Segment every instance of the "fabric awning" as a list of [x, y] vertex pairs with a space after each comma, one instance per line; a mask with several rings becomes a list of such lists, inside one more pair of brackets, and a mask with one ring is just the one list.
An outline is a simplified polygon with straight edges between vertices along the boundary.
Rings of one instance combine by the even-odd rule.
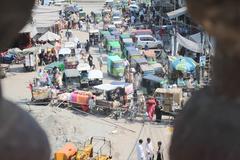
[[119, 87], [118, 86], [110, 84], [102, 84], [100, 85], [92, 87], [94, 88], [105, 91], [110, 91], [115, 89]]
[[200, 32], [189, 36], [190, 40], [193, 40], [194, 42], [201, 43], [201, 33]]
[[187, 14], [187, 7], [183, 7], [181, 8], [168, 13], [167, 14], [170, 19], [176, 18], [180, 16], [185, 14], [186, 12]]
[[197, 43], [194, 42], [182, 36], [178, 33], [177, 34], [177, 42], [182, 46], [194, 52], [199, 53], [203, 53], [203, 48], [202, 50], [201, 44]]
[[36, 26], [32, 24], [28, 24], [18, 33], [30, 33], [30, 37], [32, 38], [38, 33], [37, 30]]
[[56, 34], [49, 31], [47, 32], [38, 39], [40, 41], [55, 41], [60, 40], [60, 36]]
[[59, 19], [59, 11], [62, 10], [62, 7], [48, 6], [38, 6], [33, 9], [32, 18], [33, 16], [33, 22], [36, 26], [38, 28], [44, 27], [45, 28], [53, 26]]

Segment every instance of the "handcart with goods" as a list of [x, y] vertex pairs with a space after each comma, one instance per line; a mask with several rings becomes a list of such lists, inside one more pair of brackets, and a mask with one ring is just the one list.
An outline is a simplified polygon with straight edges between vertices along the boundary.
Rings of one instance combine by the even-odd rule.
[[45, 86], [47, 87], [31, 87], [31, 93], [32, 95], [31, 102], [29, 103], [33, 104], [46, 105], [50, 103], [53, 98], [57, 96], [57, 91], [55, 91], [49, 87]]
[[154, 96], [159, 103], [162, 107], [162, 111], [161, 109], [162, 115], [164, 115], [175, 117], [176, 116], [178, 112], [180, 112], [182, 108], [181, 107], [183, 92], [181, 88], [159, 88], [155, 90]]
[[85, 91], [75, 91], [70, 94], [70, 99], [69, 103], [70, 107], [74, 107], [82, 109], [84, 112], [88, 112], [89, 110], [89, 99], [93, 97], [93, 94], [91, 92]]
[[128, 110], [128, 105], [130, 101], [132, 92], [133, 92], [133, 85], [128, 83], [118, 82], [113, 82], [110, 84], [104, 84], [96, 86], [93, 88], [103, 91], [103, 95], [98, 97], [96, 100], [96, 109], [98, 112], [102, 112], [105, 115], [110, 115], [112, 112], [115, 118], [116, 115], [118, 117], [124, 113]]

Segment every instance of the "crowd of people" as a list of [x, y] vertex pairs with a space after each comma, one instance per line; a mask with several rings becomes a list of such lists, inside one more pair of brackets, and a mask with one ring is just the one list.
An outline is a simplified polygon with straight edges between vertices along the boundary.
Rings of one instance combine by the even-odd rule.
[[137, 156], [137, 160], [164, 160], [163, 151], [162, 142], [160, 141], [158, 141], [157, 146], [158, 146], [156, 150], [154, 148], [152, 142], [150, 138], [147, 138], [145, 145], [145, 147], [142, 139], [139, 139], [138, 143], [136, 147]]
[[44, 49], [40, 51], [42, 52], [38, 55], [39, 59], [39, 65], [42, 66], [40, 65], [45, 65], [49, 64], [53, 62], [56, 62], [58, 60], [56, 54], [54, 47], [53, 49], [48, 49], [46, 52]]

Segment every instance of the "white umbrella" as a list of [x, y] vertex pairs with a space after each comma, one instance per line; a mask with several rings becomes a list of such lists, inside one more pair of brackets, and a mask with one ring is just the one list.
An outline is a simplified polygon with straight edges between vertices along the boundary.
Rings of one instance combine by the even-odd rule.
[[59, 52], [59, 55], [70, 55], [71, 53], [71, 49], [67, 48], [61, 48]]
[[49, 31], [47, 32], [41, 36], [38, 40], [41, 41], [53, 41], [60, 40], [60, 36], [56, 34]]

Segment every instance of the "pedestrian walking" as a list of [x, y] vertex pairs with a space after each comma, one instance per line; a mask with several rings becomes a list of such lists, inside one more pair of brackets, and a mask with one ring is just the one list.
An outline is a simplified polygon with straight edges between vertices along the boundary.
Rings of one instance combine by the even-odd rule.
[[132, 15], [131, 18], [131, 23], [133, 26], [135, 22], [135, 18], [136, 19], [134, 15]]
[[79, 40], [77, 43], [77, 47], [78, 49], [81, 48], [81, 44]]
[[71, 32], [67, 29], [66, 33], [65, 34], [66, 37], [68, 41], [69, 41], [69, 40], [71, 36]]
[[148, 43], [149, 42], [147, 42], [144, 47], [144, 49], [145, 51], [149, 50]]
[[154, 160], [154, 149], [150, 138], [147, 138], [146, 151], [146, 160]]
[[147, 110], [148, 116], [151, 122], [153, 119], [153, 117], [155, 112], [156, 102], [154, 98], [150, 98], [147, 102], [146, 104], [147, 106]]
[[156, 106], [155, 110], [156, 118], [156, 122], [160, 123], [162, 119], [162, 108], [161, 104], [158, 103]]
[[90, 43], [87, 39], [85, 49], [88, 54], [90, 47]]
[[157, 156], [157, 160], [164, 160], [163, 153], [162, 142], [160, 141], [159, 140], [158, 145]]
[[136, 147], [137, 153], [137, 160], [146, 160], [144, 151], [143, 147], [142, 143], [143, 145], [143, 141], [144, 140], [140, 139], [137, 145], [137, 149]]
[[89, 106], [90, 112], [95, 108], [96, 104], [94, 97], [92, 96], [89, 100], [88, 102]]
[[143, 23], [144, 19], [144, 11], [142, 9], [139, 13], [140, 17], [140, 22]]
[[81, 31], [82, 27], [82, 22], [83, 21], [79, 20], [78, 25], [79, 30]]
[[88, 58], [88, 62], [92, 70], [93, 68], [94, 70], [95, 66], [93, 63], [93, 58], [91, 54], [89, 54]]
[[67, 22], [67, 29], [71, 29], [71, 21], [69, 19]]

